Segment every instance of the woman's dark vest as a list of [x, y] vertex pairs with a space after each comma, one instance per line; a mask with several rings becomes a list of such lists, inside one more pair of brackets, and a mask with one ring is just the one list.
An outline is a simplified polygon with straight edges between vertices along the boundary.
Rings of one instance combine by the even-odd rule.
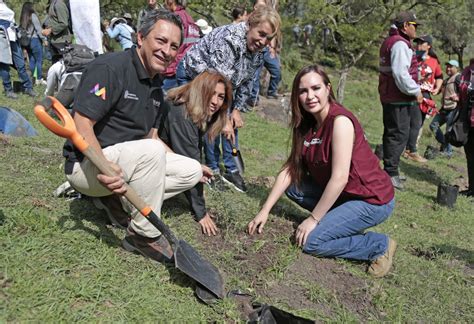
[[315, 182], [323, 189], [327, 186], [332, 172], [332, 139], [334, 124], [334, 119], [338, 116], [346, 116], [352, 121], [355, 132], [355, 138], [354, 142], [348, 181], [339, 198], [345, 201], [350, 200], [362, 200], [375, 205], [382, 205], [391, 201], [394, 196], [394, 190], [390, 178], [387, 173], [380, 168], [379, 160], [372, 151], [365, 137], [362, 127], [354, 115], [339, 104], [331, 104], [329, 112], [321, 127], [315, 133], [311, 129], [306, 136], [303, 144], [302, 155], [305, 164]]

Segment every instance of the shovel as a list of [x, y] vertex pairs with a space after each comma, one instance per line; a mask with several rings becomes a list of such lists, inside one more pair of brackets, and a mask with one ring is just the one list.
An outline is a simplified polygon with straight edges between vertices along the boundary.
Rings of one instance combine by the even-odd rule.
[[240, 150], [239, 150], [234, 146], [230, 140], [229, 139], [229, 143], [230, 143], [232, 147], [232, 151], [231, 153], [235, 164], [240, 174], [243, 175], [245, 168], [243, 160], [241, 156]]
[[[170, 229], [151, 209], [137, 194], [131, 187], [126, 184], [127, 190], [125, 196], [138, 211], [163, 234], [173, 248], [174, 254], [175, 267], [196, 281], [219, 298], [224, 298], [224, 285], [223, 280], [217, 268], [208, 261], [203, 258], [193, 247], [183, 240], [177, 239]], [[92, 147], [91, 147], [77, 131], [72, 117], [63, 105], [55, 97], [48, 97], [34, 107], [34, 113], [41, 123], [52, 132], [57, 135], [71, 140], [76, 148], [82, 152], [103, 174], [114, 177], [115, 173], [108, 162]], [[62, 124], [60, 124], [49, 115], [47, 111], [52, 109], [56, 115], [61, 120]]]

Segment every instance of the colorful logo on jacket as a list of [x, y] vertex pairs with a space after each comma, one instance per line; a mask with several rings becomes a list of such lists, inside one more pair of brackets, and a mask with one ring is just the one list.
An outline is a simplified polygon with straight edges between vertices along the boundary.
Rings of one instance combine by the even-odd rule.
[[97, 83], [90, 91], [90, 93], [94, 93], [97, 97], [101, 97], [102, 100], [106, 100], [106, 88], [104, 87], [103, 86], [100, 90], [99, 88], [99, 84]]

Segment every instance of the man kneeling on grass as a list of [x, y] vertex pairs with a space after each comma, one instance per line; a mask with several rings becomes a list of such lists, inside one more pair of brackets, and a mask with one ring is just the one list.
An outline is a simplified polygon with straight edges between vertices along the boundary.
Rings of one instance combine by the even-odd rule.
[[[166, 11], [155, 11], [146, 17], [138, 32], [138, 46], [126, 51], [101, 56], [87, 66], [78, 89], [74, 104], [74, 120], [79, 133], [109, 161], [118, 174], [112, 178], [104, 175], [68, 141], [63, 149], [66, 158], [65, 171], [68, 180], [77, 191], [96, 198], [94, 203], [106, 209], [113, 223], [128, 227], [123, 245], [126, 250], [138, 252], [159, 262], [172, 258], [172, 249], [167, 241], [156, 228], [121, 196], [126, 190], [123, 184], [128, 183], [158, 215], [164, 200], [189, 189], [195, 186], [202, 178], [201, 166], [197, 161], [171, 152], [157, 136], [158, 115], [163, 98], [159, 76], [174, 59], [183, 40], [181, 23], [178, 17]], [[123, 209], [130, 211], [132, 221], [128, 224], [128, 215]]]

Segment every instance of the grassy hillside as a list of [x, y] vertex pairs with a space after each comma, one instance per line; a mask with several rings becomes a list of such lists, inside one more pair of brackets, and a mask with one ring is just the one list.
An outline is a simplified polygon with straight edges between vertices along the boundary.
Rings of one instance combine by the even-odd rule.
[[[251, 294], [258, 301], [272, 304], [296, 314], [320, 321], [334, 321], [473, 322], [472, 301], [474, 242], [472, 234], [474, 207], [472, 200], [459, 196], [455, 209], [450, 210], [435, 203], [436, 187], [441, 178], [464, 185], [467, 178], [464, 153], [458, 148], [451, 160], [439, 159], [420, 165], [402, 159], [401, 171], [408, 176], [407, 191], [396, 193], [397, 204], [393, 215], [374, 230], [390, 234], [399, 244], [393, 271], [384, 279], [375, 279], [365, 274], [365, 264], [339, 260], [321, 259], [303, 254], [292, 242], [294, 229], [305, 213], [283, 198], [275, 208], [263, 234], [252, 237], [244, 233], [246, 225], [258, 211], [269, 190], [268, 185], [287, 156], [288, 130], [284, 125], [267, 120], [256, 113], [245, 114], [246, 127], [241, 131], [241, 148], [246, 164], [249, 192], [245, 195], [228, 190], [222, 193], [206, 192], [209, 208], [217, 215], [220, 231], [217, 237], [202, 237], [197, 223], [192, 219], [185, 199], [182, 195], [165, 203], [162, 216], [178, 236], [192, 244], [219, 268], [226, 281], [226, 291], [239, 288]], [[69, 201], [51, 196], [53, 190], [64, 181], [61, 152], [63, 140], [54, 136], [36, 121], [32, 112], [33, 100], [25, 96], [16, 101], [1, 98], [2, 104], [20, 111], [40, 133], [34, 138], [0, 138], [0, 322], [69, 322], [73, 321], [142, 322], [229, 322], [242, 320], [241, 306], [232, 299], [227, 298], [212, 306], [203, 305], [194, 296], [194, 284], [172, 267], [158, 264], [122, 250], [120, 242], [125, 233], [106, 224], [106, 217], [86, 199]], [[358, 116], [372, 145], [381, 143], [381, 109], [376, 91], [376, 75], [354, 70], [346, 88], [346, 105]], [[435, 142], [425, 124], [426, 132], [421, 141], [420, 152]]]

